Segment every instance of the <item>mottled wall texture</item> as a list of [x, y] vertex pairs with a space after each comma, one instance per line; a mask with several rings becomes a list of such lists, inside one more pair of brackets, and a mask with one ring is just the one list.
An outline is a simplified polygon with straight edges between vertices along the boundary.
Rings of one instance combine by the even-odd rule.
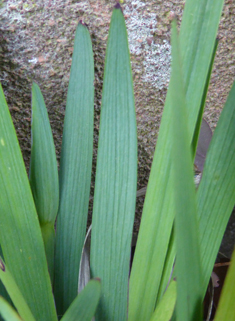
[[[42, 90], [48, 110], [59, 159], [66, 100], [75, 31], [78, 21], [83, 20], [88, 26], [92, 38], [95, 64], [95, 143], [97, 147], [105, 51], [111, 13], [115, 0], [23, 0], [0, 0], [0, 78], [16, 128], [26, 164], [28, 167], [30, 152], [30, 93], [32, 81], [37, 82]], [[181, 0], [125, 0], [123, 4], [123, 10], [127, 25], [132, 63], [137, 115], [139, 155], [139, 176], [138, 183], [140, 188], [146, 184], [148, 178], [170, 74], [170, 22], [175, 16], [180, 24], [185, 1]], [[235, 9], [235, 3], [231, 0], [226, 0], [224, 8], [218, 36], [220, 40], [206, 106], [205, 116], [213, 129], [215, 126], [235, 76], [235, 35], [234, 31]], [[94, 152], [94, 165], [96, 157], [96, 146]]]

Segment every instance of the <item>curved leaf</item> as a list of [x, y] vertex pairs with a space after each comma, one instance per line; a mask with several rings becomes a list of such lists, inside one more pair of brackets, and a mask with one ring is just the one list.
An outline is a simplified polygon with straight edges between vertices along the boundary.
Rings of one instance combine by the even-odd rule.
[[171, 282], [168, 287], [161, 300], [157, 306], [150, 320], [151, 321], [168, 321], [171, 319], [174, 309], [176, 301], [176, 281], [171, 281]]
[[[22, 320], [16, 312], [8, 302], [2, 297], [0, 297], [0, 313], [4, 319], [4, 320], [9, 321], [22, 321]], [[26, 318], [25, 321], [27, 320]]]
[[[171, 111], [169, 107], [170, 99], [169, 100], [170, 90], [169, 88], [166, 100], [153, 161], [146, 195], [138, 238], [130, 279], [129, 321], [143, 321], [148, 320], [151, 316], [155, 307], [157, 298], [160, 301], [159, 288], [164, 289], [166, 285], [161, 285], [161, 279], [165, 269], [170, 273], [172, 269], [173, 260], [166, 260], [167, 251], [172, 229], [174, 217], [173, 202], [172, 198], [173, 190], [172, 170], [170, 165], [171, 155], [172, 136], [170, 134], [170, 127]], [[215, 40], [219, 24], [223, 4], [223, 0], [187, 0], [185, 6], [180, 33], [180, 49], [183, 54], [182, 61], [186, 99], [189, 124], [189, 136], [191, 141], [193, 136], [198, 115], [200, 108], [214, 47]], [[170, 269], [167, 265], [165, 268], [165, 264], [171, 264]], [[169, 280], [166, 275], [163, 280]]]
[[42, 94], [37, 84], [33, 83], [32, 88], [32, 116], [31, 135], [32, 142], [29, 178], [35, 204], [39, 218], [40, 224], [50, 223], [54, 224], [58, 210], [59, 202], [59, 190], [58, 173], [56, 155], [51, 128], [46, 108]]
[[62, 321], [91, 321], [91, 320], [95, 313], [99, 300], [101, 291], [101, 287], [100, 280], [95, 280], [96, 279], [89, 281], [89, 282], [81, 293], [76, 297], [71, 305], [66, 312], [61, 320]]
[[48, 267], [52, 282], [53, 280], [54, 266], [54, 249], [55, 235], [54, 226], [59, 204], [59, 188], [57, 162], [55, 148], [50, 124], [44, 100], [40, 90], [37, 84], [33, 83], [32, 90], [32, 114], [31, 137], [32, 142], [31, 153], [29, 178], [35, 204], [41, 227], [42, 234], [44, 242], [48, 265]]
[[38, 321], [43, 320], [57, 320], [51, 284], [49, 276], [41, 231], [30, 186], [16, 134], [1, 86], [0, 87], [0, 222], [0, 242], [2, 247], [4, 258], [19, 288], [34, 316]]
[[[9, 294], [14, 305], [18, 311], [23, 320], [28, 321], [35, 321], [35, 319], [19, 289], [13, 277], [2, 259], [0, 257], [0, 278]], [[1, 302], [0, 307], [2, 306], [3, 310], [8, 309], [8, 305], [5, 304], [5, 300]], [[1, 312], [1, 307], [0, 310]], [[3, 316], [5, 315], [4, 313]]]

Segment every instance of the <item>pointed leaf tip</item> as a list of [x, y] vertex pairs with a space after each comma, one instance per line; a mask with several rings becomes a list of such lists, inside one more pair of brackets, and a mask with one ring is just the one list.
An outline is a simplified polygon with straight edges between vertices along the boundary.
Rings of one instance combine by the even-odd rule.
[[123, 13], [122, 8], [119, 2], [118, 1], [114, 7], [116, 9], [121, 9], [121, 10]]
[[88, 25], [84, 22], [81, 20], [80, 19], [79, 24], [80, 24], [86, 27], [88, 27]]

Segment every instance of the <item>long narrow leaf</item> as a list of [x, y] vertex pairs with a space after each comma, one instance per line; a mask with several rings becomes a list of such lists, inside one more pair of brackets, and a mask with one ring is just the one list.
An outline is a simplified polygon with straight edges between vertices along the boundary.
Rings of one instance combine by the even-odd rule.
[[96, 309], [98, 304], [101, 292], [101, 285], [99, 280], [91, 280], [86, 286], [80, 294], [76, 297], [71, 305], [64, 315], [61, 321], [91, 321], [92, 318], [95, 314]]
[[44, 243], [45, 250], [47, 261], [48, 268], [51, 279], [52, 284], [53, 284], [54, 270], [54, 262], [55, 242], [55, 229], [54, 224], [50, 223], [48, 223], [41, 226], [41, 231]]
[[[208, 89], [212, 71], [215, 56], [218, 44], [218, 39], [216, 39], [212, 56], [209, 70], [208, 72], [206, 84], [204, 88], [204, 91], [201, 103], [200, 112], [199, 110], [198, 118], [195, 129], [192, 143], [191, 144], [193, 159], [198, 152], [200, 153], [194, 160], [194, 164], [198, 165], [199, 160], [197, 159], [202, 157], [206, 155], [206, 150], [205, 154], [201, 155], [201, 149], [205, 149], [205, 144], [208, 149], [207, 143], [212, 137], [207, 133], [208, 126], [204, 119], [202, 119]], [[168, 250], [164, 266], [165, 266], [162, 277], [161, 281], [161, 285], [159, 291], [158, 296], [160, 299], [165, 290], [166, 286], [169, 281], [169, 276], [172, 270], [173, 265], [175, 258], [175, 241], [173, 235], [173, 229], [172, 231], [171, 238], [169, 244]], [[201, 145], [199, 145], [200, 142], [199, 135], [203, 129], [206, 134], [206, 138], [207, 142], [206, 143], [204, 137], [202, 137]], [[198, 149], [199, 146], [199, 151]], [[201, 164], [201, 159], [200, 162]]]
[[[22, 320], [16, 312], [8, 302], [2, 297], [0, 297], [0, 313], [4, 319], [4, 320], [9, 321], [22, 321]], [[26, 319], [24, 320], [26, 321]]]
[[172, 192], [172, 179], [170, 163], [171, 151], [171, 139], [168, 135], [170, 128], [170, 124], [169, 120], [171, 116], [171, 110], [168, 108], [170, 103], [167, 103], [164, 109], [157, 145], [151, 170], [150, 178], [147, 189], [142, 217], [130, 279], [130, 286], [129, 309], [128, 320], [148, 320], [154, 311], [160, 285], [170, 237], [174, 218]]
[[23, 320], [28, 321], [35, 321], [35, 319], [32, 314], [27, 304], [18, 287], [16, 283], [9, 270], [2, 259], [0, 257], [0, 278], [8, 292], [11, 298], [14, 305], [18, 311]]
[[176, 281], [171, 281], [159, 304], [157, 306], [150, 320], [151, 321], [168, 321], [171, 319], [174, 309], [176, 301]]
[[200, 246], [202, 262], [202, 273], [203, 277], [202, 284], [202, 288], [205, 292], [208, 283], [216, 256], [227, 224], [235, 203], [235, 119], [235, 83], [234, 83], [226, 103], [222, 112], [211, 142], [207, 155], [202, 178], [198, 191], [199, 230], [200, 234]]
[[[5, 286], [3, 284], [1, 280], [0, 283], [0, 296], [1, 296], [9, 303], [11, 303], [12, 302], [8, 293], [6, 290]], [[4, 258], [3, 257], [3, 255], [2, 250], [0, 245], [0, 257]], [[0, 321], [2, 321], [3, 320], [1, 316], [0, 317]]]
[[174, 179], [174, 196], [175, 218], [176, 250], [177, 251], [176, 262], [177, 292], [176, 312], [177, 320], [184, 321], [198, 321], [202, 320], [201, 312], [202, 302], [200, 257], [199, 252], [199, 239], [196, 202], [196, 191], [194, 183], [194, 179], [190, 141], [188, 126], [188, 121], [186, 111], [186, 103], [179, 46], [176, 24], [173, 20], [172, 27], [172, 53], [171, 94], [171, 105], [172, 117], [171, 121], [172, 129], [172, 172]]
[[207, 83], [208, 73], [213, 57], [215, 46], [217, 33], [223, 6], [225, 0], [186, 0], [180, 31], [180, 49], [182, 53], [182, 65], [186, 94], [186, 99], [188, 112], [189, 126], [190, 141], [192, 140], [201, 105], [205, 87]]
[[219, 303], [214, 320], [215, 321], [234, 321], [235, 319], [235, 310], [234, 306], [235, 298], [235, 252], [234, 250], [232, 257], [231, 262], [223, 287]]
[[85, 236], [89, 201], [92, 164], [93, 142], [93, 119], [94, 97], [94, 66], [91, 39], [87, 27], [79, 23], [76, 32], [74, 49], [71, 70], [68, 92], [63, 136], [59, 178], [60, 180], [60, 201], [56, 233], [55, 277], [55, 296], [58, 313], [62, 316], [78, 293], [78, 281], [79, 267], [82, 249]]
[[34, 83], [32, 87], [32, 124], [31, 128], [32, 136], [32, 142], [29, 179], [40, 224], [45, 247], [49, 271], [50, 271], [51, 280], [53, 280], [54, 262], [54, 243], [55, 237], [54, 226], [59, 204], [59, 188], [57, 162], [54, 143], [49, 120], [43, 97], [38, 86]]
[[[171, 113], [169, 107], [169, 90], [167, 95], [155, 152], [148, 186], [145, 201], [136, 249], [131, 273], [130, 284], [129, 321], [136, 321], [148, 320], [153, 313], [158, 295], [163, 270], [166, 269], [170, 274], [172, 266], [164, 266], [165, 263], [172, 264], [173, 260], [166, 260], [167, 249], [171, 234], [174, 217], [172, 195], [173, 191], [172, 175], [170, 163], [171, 155], [171, 135], [169, 137]], [[222, 8], [223, 4], [223, 0], [201, 0], [197, 1], [191, 0], [187, 0], [180, 33], [180, 48], [183, 53], [182, 61], [182, 65], [184, 77], [184, 83], [189, 120], [189, 134], [190, 140], [192, 140], [199, 111], [209, 68]]]
[[166, 288], [170, 281], [170, 280], [172, 277], [174, 269], [175, 256], [176, 252], [175, 235], [175, 229], [173, 224], [170, 240], [168, 246], [167, 254], [166, 257], [164, 265], [165, 267], [163, 271], [157, 299], [157, 301], [158, 303], [164, 293]]
[[214, 61], [219, 40], [216, 38], [214, 47], [209, 68], [207, 77], [201, 102], [200, 110], [199, 111], [194, 133], [191, 145], [192, 145], [192, 150], [193, 158], [195, 158], [197, 147], [200, 131], [202, 120], [203, 114], [207, 96], [208, 89], [211, 77], [211, 74], [213, 69]]
[[100, 129], [97, 165], [91, 240], [91, 276], [101, 278], [102, 286], [102, 293], [100, 303], [97, 310], [96, 319], [101, 321], [110, 320], [126, 320], [127, 314], [128, 279], [131, 244], [135, 210], [137, 174], [137, 138], [132, 78], [126, 28], [124, 19], [119, 3], [114, 9], [111, 21], [106, 55]]
[[32, 143], [30, 165], [30, 175], [29, 173], [31, 187], [40, 223], [42, 225], [49, 223], [54, 224], [59, 206], [59, 192], [58, 173], [56, 156], [52, 133], [46, 108], [42, 94], [37, 84], [34, 83], [32, 87], [32, 124], [31, 128], [32, 134]]
[[38, 320], [57, 320], [56, 314], [44, 248], [40, 227], [29, 183], [26, 171], [14, 127], [9, 112], [1, 86], [0, 87], [0, 222], [0, 239], [5, 261], [11, 272], [34, 316]]

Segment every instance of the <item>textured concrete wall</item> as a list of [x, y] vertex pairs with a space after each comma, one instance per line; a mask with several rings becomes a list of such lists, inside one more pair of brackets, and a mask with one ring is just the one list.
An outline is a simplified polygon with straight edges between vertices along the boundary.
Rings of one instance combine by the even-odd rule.
[[[111, 14], [115, 1], [101, 0], [86, 0], [82, 1], [68, 0], [3, 0], [0, 4], [0, 78], [15, 124], [25, 160], [28, 166], [30, 151], [30, 89], [32, 81], [37, 81], [44, 95], [52, 127], [59, 160], [66, 97], [73, 47], [73, 42], [76, 25], [81, 18], [88, 26], [92, 38], [95, 63], [95, 141], [97, 145], [105, 50]], [[123, 10], [127, 25], [132, 62], [138, 131], [139, 157], [139, 188], [146, 184], [150, 168], [170, 73], [170, 23], [173, 17], [177, 17], [180, 24], [184, 5], [184, 0], [172, 0], [166, 1], [154, 0], [150, 1], [126, 0], [123, 5]], [[234, 22], [235, 5], [233, 1], [226, 0], [219, 32], [220, 42], [216, 58], [205, 115], [211, 126], [215, 126], [235, 75], [234, 54], [235, 45]], [[94, 160], [95, 165], [96, 153], [95, 147]]]

